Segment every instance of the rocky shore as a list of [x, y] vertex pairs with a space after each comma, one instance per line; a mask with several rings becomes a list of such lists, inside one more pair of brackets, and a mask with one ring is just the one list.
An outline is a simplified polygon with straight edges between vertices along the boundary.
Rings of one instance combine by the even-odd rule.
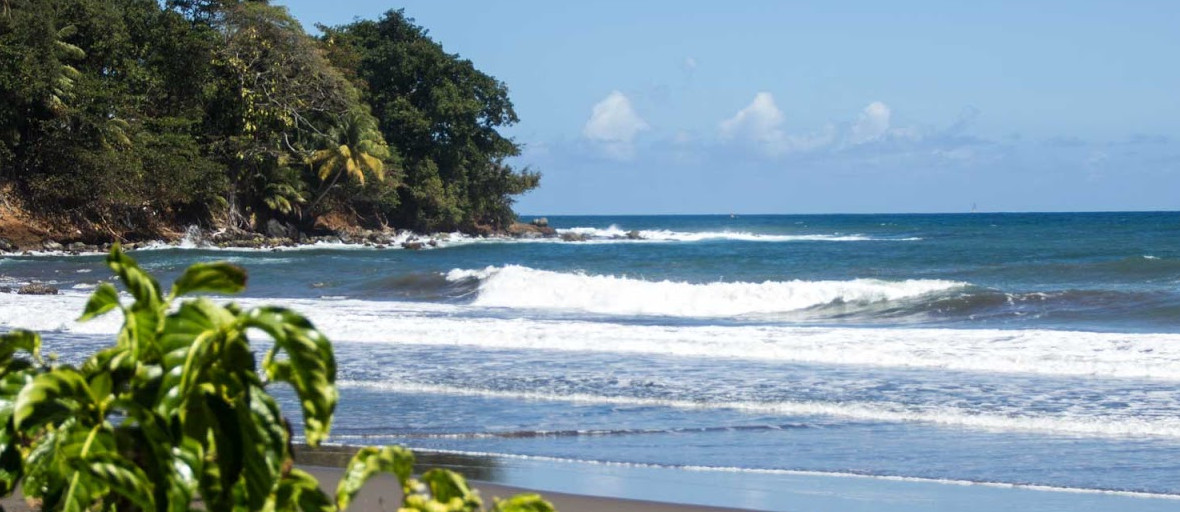
[[[574, 242], [588, 240], [587, 236], [575, 233], [561, 233], [548, 225], [547, 219], [539, 218], [527, 223], [515, 223], [500, 231], [487, 230], [475, 235], [456, 233], [419, 234], [408, 230], [388, 229], [368, 229], [353, 227], [332, 230], [320, 228], [310, 232], [304, 231], [293, 225], [271, 220], [259, 231], [231, 230], [226, 229], [208, 230], [193, 226], [178, 234], [151, 241], [124, 241], [120, 244], [125, 250], [132, 251], [148, 248], [161, 248], [170, 246], [190, 248], [230, 248], [271, 250], [317, 245], [351, 245], [384, 249], [397, 249], [418, 250], [432, 248], [451, 242], [462, 240], [496, 238], [535, 239], [557, 239]], [[55, 239], [49, 236], [9, 238], [0, 233], [0, 253], [14, 254], [57, 253], [75, 255], [109, 251], [113, 241], [100, 244]]]

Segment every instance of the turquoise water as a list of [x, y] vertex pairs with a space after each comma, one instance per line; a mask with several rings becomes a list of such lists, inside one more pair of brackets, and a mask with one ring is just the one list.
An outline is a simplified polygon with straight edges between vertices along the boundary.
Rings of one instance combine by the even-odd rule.
[[[1084, 213], [1074, 214], [548, 217], [554, 228], [588, 236], [585, 242], [450, 239], [424, 252], [323, 246], [278, 252], [162, 248], [135, 253], [144, 265], [168, 279], [192, 261], [230, 258], [251, 272], [245, 303], [280, 302], [305, 311], [337, 343], [343, 399], [333, 434], [340, 443], [403, 443], [417, 448], [563, 461], [607, 462], [646, 468], [774, 475], [817, 474], [1044, 486], [1067, 492], [1099, 490], [1180, 496], [1180, 213]], [[0, 258], [0, 285], [38, 280], [53, 281], [66, 292], [57, 298], [0, 294], [0, 325], [42, 328], [66, 359], [104, 341], [115, 322], [78, 325], [70, 320], [95, 282], [108, 277], [98, 256], [37, 256]]]

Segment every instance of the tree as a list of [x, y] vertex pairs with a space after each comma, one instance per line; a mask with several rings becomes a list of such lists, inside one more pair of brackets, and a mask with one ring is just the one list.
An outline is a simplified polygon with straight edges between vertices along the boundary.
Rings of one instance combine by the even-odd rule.
[[385, 179], [385, 162], [393, 156], [381, 133], [377, 128], [377, 121], [364, 109], [355, 109], [342, 117], [335, 125], [330, 128], [323, 140], [324, 148], [311, 154], [308, 161], [321, 181], [326, 183], [321, 193], [311, 205], [312, 210], [336, 184], [342, 176], [348, 176], [364, 186], [366, 172], [380, 181]]
[[[24, 330], [0, 335], [0, 494], [9, 495], [21, 483], [26, 496], [41, 499], [42, 510], [190, 510], [199, 497], [205, 510], [344, 510], [367, 479], [380, 471], [396, 474], [405, 494], [403, 510], [438, 511], [476, 511], [483, 503], [458, 474], [435, 469], [413, 479], [413, 455], [403, 447], [362, 448], [347, 466], [333, 502], [312, 475], [292, 466], [290, 428], [268, 387], [280, 382], [293, 388], [300, 403], [307, 442], [315, 446], [328, 437], [337, 399], [335, 360], [330, 342], [303, 316], [284, 308], [264, 307], [245, 310], [233, 304], [218, 304], [207, 298], [189, 299], [173, 307], [177, 299], [196, 292], [235, 293], [245, 288], [246, 273], [227, 263], [199, 263], [188, 268], [165, 294], [161, 286], [115, 246], [106, 261], [135, 301], [124, 306], [114, 285], [102, 283], [87, 303], [81, 321], [120, 309], [125, 320], [113, 346], [97, 352], [78, 368], [47, 361], [40, 354], [40, 336]], [[537, 495], [526, 494], [495, 503], [495, 511], [542, 512], [554, 509]], [[260, 364], [265, 375], [259, 375], [248, 331], [263, 331], [273, 342]]]
[[511, 220], [510, 197], [537, 186], [540, 176], [535, 173], [517, 173], [504, 160], [519, 155], [521, 147], [498, 131], [518, 121], [505, 84], [477, 70], [471, 62], [447, 52], [401, 11], [390, 11], [377, 21], [359, 21], [340, 27], [326, 28], [322, 41], [336, 66], [357, 68], [357, 87], [379, 121], [380, 132], [401, 157], [406, 175], [401, 190], [402, 201], [396, 216], [402, 224], [429, 231], [502, 224]]
[[304, 192], [308, 187], [292, 164], [303, 161], [316, 141], [325, 137], [330, 126], [360, 106], [356, 93], [338, 71], [324, 59], [315, 41], [304, 33], [300, 25], [284, 8], [259, 2], [245, 2], [224, 7], [215, 27], [222, 39], [214, 55], [219, 78], [211, 108], [209, 122], [220, 158], [229, 169], [234, 189], [227, 199], [231, 209], [231, 224], [247, 224], [246, 214], [293, 214], [296, 205], [305, 201]]

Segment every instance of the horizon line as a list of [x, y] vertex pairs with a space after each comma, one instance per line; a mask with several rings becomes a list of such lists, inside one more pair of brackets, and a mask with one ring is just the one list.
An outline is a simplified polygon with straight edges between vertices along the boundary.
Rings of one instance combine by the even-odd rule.
[[653, 213], [552, 213], [546, 214], [524, 213], [517, 213], [517, 217], [619, 217], [628, 216], [632, 217], [655, 216], [785, 216], [861, 215], [865, 216], [876, 215], [975, 215], [998, 214], [1098, 214], [1102, 213], [1111, 214], [1123, 213], [1128, 214], [1153, 213], [1180, 213], [1180, 209], [1145, 209], [1143, 210], [994, 210], [970, 211], [895, 212], [807, 212], [785, 213], [781, 212], [771, 213], [740, 213], [736, 212], [714, 213], [677, 213], [673, 212]]

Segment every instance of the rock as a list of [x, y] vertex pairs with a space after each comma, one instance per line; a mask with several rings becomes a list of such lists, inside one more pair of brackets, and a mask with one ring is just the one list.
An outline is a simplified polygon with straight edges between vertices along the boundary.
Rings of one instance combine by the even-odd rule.
[[42, 246], [45, 250], [50, 251], [60, 251], [65, 248], [59, 243], [52, 240], [48, 240], [43, 242]]
[[402, 248], [410, 250], [421, 250], [424, 244], [420, 242], [405, 242], [401, 244]]
[[12, 287], [7, 286], [3, 286], [1, 287], [0, 288], [0, 293], [12, 293], [13, 291]]
[[549, 223], [547, 218], [543, 217], [540, 218], [536, 218], [531, 221], [531, 225], [539, 227], [548, 227]]
[[266, 224], [266, 234], [271, 238], [281, 239], [282, 238], [298, 238], [298, 230], [292, 225], [283, 223], [275, 219], [269, 219]]
[[506, 228], [506, 233], [511, 236], [518, 238], [523, 238], [530, 239], [556, 236], [557, 234], [555, 229], [547, 226], [543, 227], [532, 224], [514, 223]]
[[77, 252], [81, 252], [86, 250], [86, 244], [82, 242], [74, 242], [67, 246], [70, 251]]
[[631, 230], [626, 233], [626, 238], [630, 240], [639, 240], [643, 239], [638, 230]]
[[583, 242], [588, 240], [588, 238], [585, 234], [568, 232], [561, 234], [561, 240], [568, 242]]
[[135, 250], [138, 246], [138, 244], [131, 242], [122, 245], [122, 249], [126, 250], [127, 251]]
[[16, 245], [10, 241], [4, 238], [0, 238], [0, 252], [15, 252], [17, 249]]
[[41, 283], [32, 283], [21, 286], [16, 293], [24, 295], [57, 295], [59, 291], [56, 287], [51, 286]]
[[491, 237], [500, 233], [492, 224], [486, 224], [476, 223], [471, 225], [466, 226], [461, 230], [469, 234], [481, 237]]
[[437, 247], [439, 244], [437, 240], [433, 239], [432, 239], [427, 242], [427, 244], [431, 247]]

